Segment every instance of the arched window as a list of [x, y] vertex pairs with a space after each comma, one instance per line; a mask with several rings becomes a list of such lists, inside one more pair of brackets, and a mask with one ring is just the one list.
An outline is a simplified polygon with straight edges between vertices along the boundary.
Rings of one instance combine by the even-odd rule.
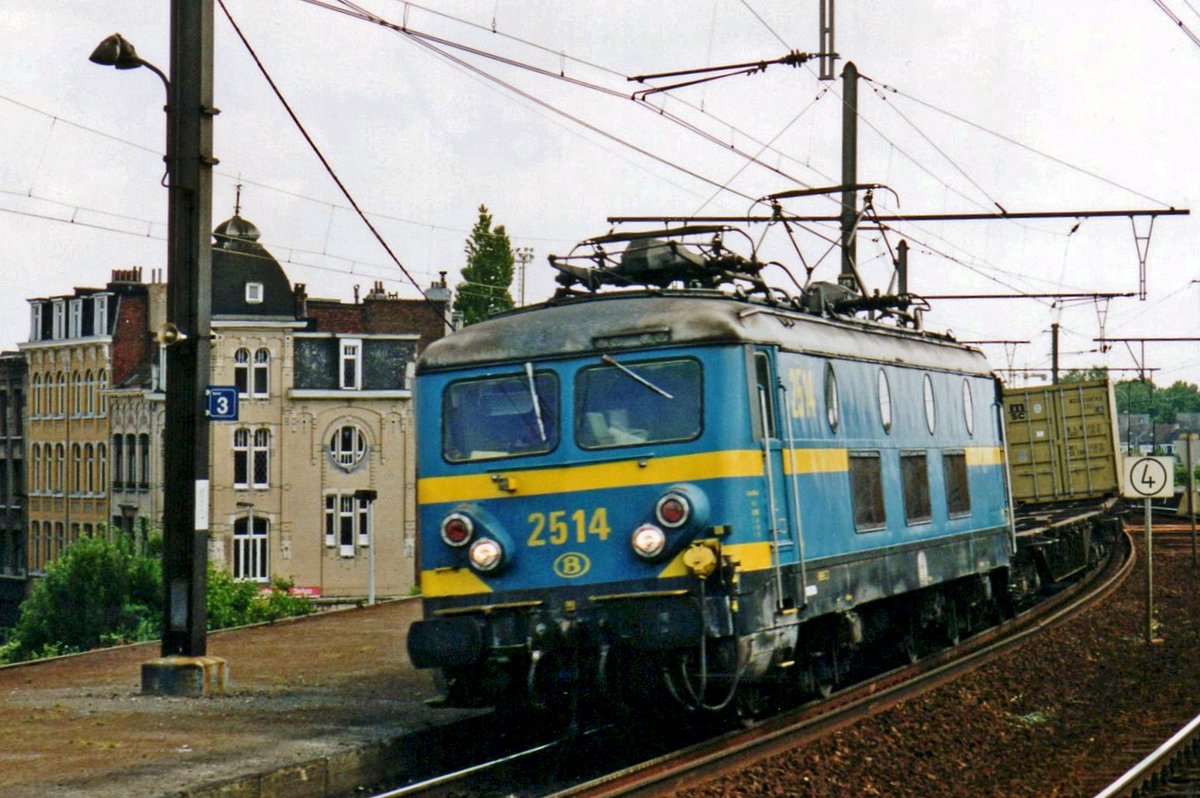
[[83, 411], [86, 415], [91, 416], [95, 414], [96, 385], [94, 380], [94, 376], [92, 370], [87, 370], [84, 379], [84, 406]]
[[123, 437], [119, 434], [113, 436], [112, 444], [113, 446], [114, 478], [113, 487], [117, 490], [122, 490], [124, 486], [124, 456]]
[[63, 444], [57, 444], [55, 448], [55, 493], [62, 493], [66, 491], [67, 482], [66, 477], [66, 467], [67, 461], [65, 447]]
[[71, 386], [71, 415], [76, 418], [83, 413], [83, 386], [80, 373], [77, 371], [73, 371], [70, 376]]
[[260, 348], [254, 352], [253, 376], [252, 391], [255, 397], [265, 398], [269, 396], [269, 378], [270, 352], [265, 348]]
[[67, 412], [66, 377], [64, 373], [60, 371], [56, 377], [56, 394], [55, 401], [56, 403], [55, 414], [59, 416], [64, 416]]
[[31, 416], [35, 418], [40, 417], [42, 413], [42, 384], [41, 375], [35, 373], [31, 380]]
[[99, 492], [104, 493], [107, 489], [107, 465], [106, 448], [104, 444], [99, 444], [97, 448], [97, 483]]
[[132, 489], [136, 487], [138, 480], [137, 468], [138, 464], [136, 445], [136, 438], [133, 433], [126, 434], [124, 442], [126, 454], [126, 484], [128, 489]]
[[150, 480], [150, 436], [144, 433], [139, 436], [139, 469], [140, 475], [139, 488], [144, 489], [148, 489]]
[[40, 522], [32, 521], [30, 527], [30, 536], [31, 548], [30, 567], [34, 570], [41, 570], [41, 526]]
[[71, 481], [71, 492], [75, 494], [81, 493], [83, 489], [83, 452], [81, 444], [75, 443], [72, 448]]
[[247, 348], [238, 348], [234, 354], [234, 382], [240, 396], [244, 397], [249, 395], [249, 371], [250, 353]]
[[96, 494], [95, 471], [95, 448], [93, 444], [89, 443], [85, 446], [84, 459], [86, 476], [85, 474], [84, 489], [88, 494]]
[[40, 468], [41, 466], [41, 448], [40, 444], [34, 444], [31, 448], [31, 469], [30, 473], [31, 481], [31, 492], [35, 493], [40, 492], [42, 476]]
[[333, 432], [329, 442], [329, 451], [332, 461], [341, 469], [348, 472], [353, 470], [364, 460], [367, 450], [367, 444], [366, 437], [361, 428], [353, 424], [345, 424]]
[[102, 370], [97, 373], [98, 415], [102, 417], [106, 415], [107, 405], [107, 396], [106, 392], [107, 384], [107, 376], [106, 371]]
[[54, 468], [53, 461], [53, 450], [50, 444], [46, 444], [43, 449], [43, 467], [42, 488], [44, 493], [52, 493], [55, 487], [53, 479]]
[[233, 575], [235, 579], [264, 582], [268, 579], [268, 556], [269, 520], [265, 517], [256, 515], [252, 514], [235, 519], [233, 541]]

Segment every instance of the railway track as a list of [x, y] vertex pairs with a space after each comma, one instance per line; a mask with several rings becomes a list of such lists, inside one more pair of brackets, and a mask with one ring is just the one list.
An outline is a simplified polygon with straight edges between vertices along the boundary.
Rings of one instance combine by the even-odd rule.
[[1200, 717], [1196, 717], [1108, 787], [1097, 794], [1095, 798], [1177, 798], [1200, 795]]
[[[374, 798], [430, 798], [434, 796], [553, 796], [557, 798], [609, 798], [613, 796], [662, 795], [685, 788], [812, 741], [947, 682], [990, 661], [1042, 631], [1073, 616], [1112, 593], [1133, 568], [1134, 554], [1128, 537], [1122, 535], [1104, 567], [1094, 571], [1079, 582], [1001, 626], [982, 633], [953, 648], [833, 694], [828, 700], [799, 707], [744, 729], [706, 737], [701, 733], [670, 730], [665, 734], [607, 727], [590, 733], [543, 744], [420, 782], [378, 793]], [[647, 749], [650, 740], [674, 739], [675, 745], [659, 751]], [[604, 750], [603, 764], [588, 765], [598, 758], [582, 752]]]

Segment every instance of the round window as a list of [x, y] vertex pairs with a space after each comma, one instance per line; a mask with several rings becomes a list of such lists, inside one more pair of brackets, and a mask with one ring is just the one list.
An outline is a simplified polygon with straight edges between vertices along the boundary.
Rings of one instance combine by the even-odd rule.
[[892, 408], [889, 382], [885, 371], [881, 368], [878, 373], [878, 399], [881, 423], [885, 432], [889, 432], [892, 425]]
[[973, 436], [975, 418], [973, 398], [969, 381], [964, 378], [962, 387], [963, 397], [963, 409], [966, 428], [968, 434]]
[[924, 374], [924, 403], [927, 426], [931, 434], [935, 432], [936, 418], [936, 409], [934, 392], [932, 380], [928, 374]]
[[840, 410], [838, 397], [836, 376], [832, 364], [827, 363], [825, 374], [825, 397], [827, 413], [827, 419], [831, 430], [836, 431], [840, 418]]

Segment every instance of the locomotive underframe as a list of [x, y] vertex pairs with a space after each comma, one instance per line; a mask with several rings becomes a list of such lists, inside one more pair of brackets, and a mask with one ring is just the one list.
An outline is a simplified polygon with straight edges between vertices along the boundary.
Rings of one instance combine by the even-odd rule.
[[1012, 552], [1009, 529], [1001, 528], [835, 558], [745, 572], [728, 556], [708, 578], [683, 577], [622, 582], [618, 594], [598, 585], [486, 596], [490, 603], [479, 604], [480, 595], [426, 600], [431, 616], [410, 630], [409, 651], [416, 666], [441, 668], [445, 702], [450, 706], [560, 705], [589, 699], [660, 697], [664, 690], [689, 708], [721, 709], [741, 689], [770, 683], [812, 693], [837, 682], [864, 651], [885, 650], [916, 655], [931, 628], [953, 634], [984, 606], [993, 608]]

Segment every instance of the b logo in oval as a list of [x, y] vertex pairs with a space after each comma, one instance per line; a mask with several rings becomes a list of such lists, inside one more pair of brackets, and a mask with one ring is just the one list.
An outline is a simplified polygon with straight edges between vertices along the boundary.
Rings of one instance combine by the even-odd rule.
[[590, 559], [582, 553], [568, 552], [557, 557], [552, 564], [555, 575], [565, 579], [572, 579], [582, 576], [590, 570]]

